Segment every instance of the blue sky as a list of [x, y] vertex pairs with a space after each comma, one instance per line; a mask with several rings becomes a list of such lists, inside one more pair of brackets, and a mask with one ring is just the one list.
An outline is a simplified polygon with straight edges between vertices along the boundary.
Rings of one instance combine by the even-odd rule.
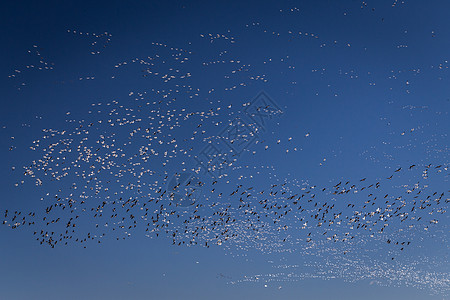
[[[0, 7], [2, 57], [0, 88], [2, 92], [0, 118], [2, 256], [0, 261], [1, 299], [330, 299], [449, 299], [448, 186], [450, 106], [448, 62], [450, 28], [447, 2], [397, 1], [118, 1], [78, 2], [74, 1], [4, 2]], [[170, 197], [169, 182], [182, 172], [201, 182], [201, 188], [183, 187], [191, 190], [193, 206], [176, 206]], [[197, 166], [198, 159], [211, 144], [223, 154], [212, 156], [213, 162], [227, 160], [220, 173]], [[263, 126], [247, 112], [269, 112]], [[235, 136], [223, 134], [229, 127], [243, 130]], [[269, 97], [267, 106], [259, 104], [261, 90]], [[236, 117], [245, 122], [236, 127]], [[234, 152], [242, 144], [242, 153]]]

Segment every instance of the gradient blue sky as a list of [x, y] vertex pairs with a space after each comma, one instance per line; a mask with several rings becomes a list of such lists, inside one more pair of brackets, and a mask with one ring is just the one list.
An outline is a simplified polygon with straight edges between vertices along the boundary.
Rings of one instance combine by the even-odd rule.
[[[41, 196], [70, 186], [70, 182], [56, 182], [46, 179], [43, 186], [35, 187], [33, 180], [24, 179], [22, 167], [43, 155], [29, 150], [33, 141], [42, 138], [44, 128], [72, 131], [77, 125], [66, 120], [107, 120], [106, 116], [92, 116], [93, 103], [110, 103], [115, 100], [125, 107], [138, 108], [137, 93], [146, 93], [147, 102], [160, 101], [157, 108], [206, 112], [211, 108], [233, 106], [218, 119], [225, 123], [242, 112], [242, 106], [263, 90], [283, 109], [283, 115], [271, 120], [260, 138], [261, 144], [254, 145], [237, 162], [237, 169], [230, 170], [230, 181], [239, 184], [238, 176], [247, 176], [245, 183], [263, 189], [276, 180], [306, 182], [312, 185], [330, 187], [339, 182], [364, 178], [373, 183], [390, 175], [398, 168], [415, 164], [419, 170], [406, 173], [379, 193], [394, 193], [399, 187], [420, 181], [435, 191], [448, 193], [448, 171], [434, 174], [424, 183], [421, 174], [427, 164], [449, 166], [450, 89], [448, 64], [450, 49], [449, 1], [443, 1], [262, 1], [115, 1], [3, 1], [0, 5], [0, 92], [0, 172], [1, 184], [0, 211], [44, 211], [50, 202], [40, 201]], [[439, 223], [427, 231], [406, 231], [405, 236], [414, 241], [411, 247], [400, 253], [384, 243], [366, 242], [367, 236], [359, 237], [366, 247], [353, 257], [364, 268], [376, 261], [393, 270], [412, 265], [418, 268], [415, 276], [438, 273], [441, 280], [437, 285], [422, 285], [413, 280], [362, 279], [355, 282], [355, 268], [335, 279], [311, 278], [292, 281], [243, 280], [258, 274], [261, 279], [281, 271], [273, 266], [298, 265], [291, 272], [319, 277], [333, 259], [325, 254], [312, 254], [320, 267], [308, 267], [308, 256], [294, 252], [270, 253], [253, 249], [250, 240], [245, 251], [235, 245], [173, 247], [171, 237], [147, 238], [142, 230], [124, 240], [105, 237], [101, 244], [44, 246], [35, 240], [32, 226], [15, 229], [0, 225], [0, 299], [449, 299], [449, 260], [448, 232], [450, 221], [447, 213], [439, 215]], [[166, 82], [157, 76], [142, 77], [147, 66], [138, 62], [149, 57], [156, 58], [150, 72], [174, 74], [176, 69], [193, 76]], [[182, 89], [172, 105], [160, 94], [170, 89]], [[173, 133], [178, 140], [191, 136], [191, 128], [186, 124]], [[105, 38], [74, 35], [73, 31], [112, 35], [104, 48]], [[183, 158], [174, 158], [166, 170], [169, 174], [179, 171]], [[182, 64], [174, 59], [180, 52], [169, 47], [186, 49], [189, 60]], [[256, 167], [272, 166], [275, 171], [250, 178]], [[96, 220], [83, 218], [79, 230], [90, 231]], [[199, 153], [205, 144], [199, 138], [192, 145], [192, 155]], [[222, 129], [205, 122], [205, 129], [213, 136]], [[26, 65], [42, 66], [41, 58], [51, 70], [37, 70]], [[208, 33], [231, 37], [209, 40]], [[402, 229], [403, 223], [392, 222], [392, 231]], [[110, 193], [121, 191], [119, 185], [110, 185]], [[186, 91], [179, 85], [188, 85], [200, 92]], [[134, 151], [142, 145], [134, 143], [127, 150]], [[116, 134], [127, 134], [126, 130], [118, 128]], [[193, 160], [185, 160], [189, 168], [194, 165]], [[225, 59], [226, 63], [204, 64]], [[109, 130], [101, 127], [95, 134]], [[422, 212], [424, 218], [434, 218]]]

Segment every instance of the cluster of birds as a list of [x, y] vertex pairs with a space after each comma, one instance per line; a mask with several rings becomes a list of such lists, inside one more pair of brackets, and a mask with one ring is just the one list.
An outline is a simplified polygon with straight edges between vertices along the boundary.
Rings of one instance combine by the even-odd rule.
[[30, 55], [30, 63], [16, 69], [15, 68], [14, 72], [11, 74], [7, 77], [14, 80], [14, 86], [19, 90], [20, 90], [27, 85], [26, 80], [27, 82], [26, 76], [28, 76], [30, 72], [37, 71], [45, 71], [54, 69], [54, 63], [49, 61], [46, 57], [42, 55], [41, 51], [37, 45], [33, 45], [31, 49], [26, 52]]
[[435, 271], [431, 268], [439, 269], [439, 265], [435, 262], [430, 260], [426, 257], [420, 257], [420, 260], [409, 261], [405, 263], [401, 263], [389, 264], [381, 260], [369, 260], [362, 258], [349, 259], [348, 257], [337, 256], [330, 252], [327, 261], [319, 261], [312, 256], [308, 258], [310, 261], [304, 265], [294, 265], [276, 264], [272, 261], [267, 262], [273, 266], [273, 272], [266, 274], [257, 274], [245, 275], [239, 278], [229, 278], [230, 284], [258, 283], [264, 283], [264, 287], [281, 287], [284, 283], [295, 282], [307, 279], [315, 279], [332, 280], [337, 278], [345, 280], [347, 282], [353, 282], [367, 281], [371, 285], [375, 284], [380, 286], [399, 287], [407, 286], [416, 288], [422, 290], [428, 290], [432, 287], [432, 294], [437, 295], [445, 295], [448, 291], [448, 273]]
[[104, 49], [108, 47], [109, 43], [111, 42], [112, 34], [108, 33], [109, 32], [104, 32], [100, 34], [85, 32], [78, 31], [76, 30], [72, 30], [68, 29], [67, 32], [72, 34], [78, 36], [89, 38], [93, 41], [90, 42], [90, 54], [95, 55], [97, 55], [101, 53]]
[[[212, 43], [216, 40], [220, 39], [229, 40], [230, 43], [235, 43], [235, 38], [232, 36], [228, 36], [224, 34], [215, 33], [217, 34], [215, 34], [210, 33], [206, 34], [201, 34], [199, 35], [203, 38], [209, 38], [210, 42], [211, 43]], [[228, 33], [230, 33], [230, 30], [228, 30]]]

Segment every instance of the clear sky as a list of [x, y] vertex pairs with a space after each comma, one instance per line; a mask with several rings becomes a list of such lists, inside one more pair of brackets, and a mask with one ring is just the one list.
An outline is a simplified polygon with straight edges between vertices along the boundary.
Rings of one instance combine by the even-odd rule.
[[0, 5], [0, 109], [0, 256], [0, 299], [450, 299], [449, 229], [450, 101], [450, 26], [448, 1], [373, 0], [319, 1], [3, 1]]

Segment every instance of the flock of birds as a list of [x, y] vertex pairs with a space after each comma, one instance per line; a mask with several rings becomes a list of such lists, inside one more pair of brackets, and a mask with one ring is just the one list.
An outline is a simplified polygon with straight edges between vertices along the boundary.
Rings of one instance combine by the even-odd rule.
[[[239, 257], [257, 251], [268, 254], [306, 257], [310, 263], [311, 271], [298, 273], [299, 265], [273, 264], [276, 269], [292, 270], [265, 275], [259, 274], [237, 279], [221, 275], [232, 283], [255, 281], [289, 281], [315, 277], [331, 278], [340, 277], [355, 281], [366, 277], [379, 284], [382, 280], [405, 282], [412, 285], [448, 291], [450, 284], [447, 273], [439, 274], [417, 270], [413, 262], [396, 261], [413, 247], [420, 247], [421, 242], [441, 229], [440, 220], [446, 217], [450, 190], [442, 188], [449, 175], [449, 164], [417, 163], [394, 168], [379, 178], [340, 179], [328, 184], [314, 185], [288, 176], [281, 178], [273, 165], [245, 163], [245, 159], [228, 150], [211, 154], [209, 162], [220, 161], [223, 171], [220, 176], [209, 177], [203, 173], [211, 172], [195, 165], [195, 159], [205, 145], [220, 145], [224, 137], [217, 133], [246, 110], [252, 101], [239, 104], [214, 99], [214, 95], [242, 89], [254, 81], [265, 84], [272, 78], [269, 74], [251, 73], [255, 65], [231, 57], [232, 48], [228, 48], [209, 58], [199, 57], [191, 50], [156, 42], [151, 45], [159, 52], [144, 58], [132, 58], [113, 65], [111, 79], [118, 80], [128, 72], [130, 66], [138, 66], [140, 78], [154, 80], [166, 88], [127, 92], [129, 98], [123, 104], [117, 100], [96, 103], [85, 113], [67, 112], [64, 129], [42, 129], [43, 135], [30, 144], [33, 160], [22, 167], [11, 166], [12, 177], [23, 177], [14, 184], [19, 188], [31, 182], [40, 196], [43, 209], [31, 211], [4, 210], [0, 218], [1, 224], [14, 230], [29, 228], [38, 243], [51, 247], [78, 244], [83, 247], [101, 243], [105, 239], [125, 240], [131, 236], [140, 234], [152, 238], [164, 238], [177, 247], [187, 246], [220, 247]], [[244, 151], [247, 156], [273, 151], [285, 155], [300, 148], [310, 132], [301, 134], [302, 140], [276, 138], [273, 143], [260, 134]], [[193, 83], [192, 65], [213, 69], [212, 73], [224, 66], [230, 67], [220, 76], [226, 80], [224, 86], [203, 90]], [[224, 34], [211, 33], [201, 34], [201, 40], [213, 46], [235, 47], [240, 41], [228, 31]], [[324, 43], [316, 33], [289, 30], [284, 33], [263, 29], [263, 34], [292, 39], [301, 37], [320, 41], [320, 47], [341, 44], [336, 41]], [[90, 54], [100, 54], [110, 43], [112, 34], [90, 34], [68, 29], [70, 34], [93, 38]], [[261, 65], [278, 63], [290, 70], [296, 69], [289, 56], [264, 60]], [[53, 70], [54, 64], [48, 63], [34, 45], [39, 64], [25, 67]], [[234, 138], [226, 141], [231, 144], [250, 139], [247, 134], [238, 132]], [[381, 257], [376, 263], [362, 258], [375, 249]], [[356, 70], [340, 71], [340, 75], [353, 79], [361, 77]], [[418, 133], [424, 127], [417, 127], [401, 132], [401, 136]], [[190, 200], [188, 206], [180, 205], [175, 199], [175, 194]], [[191, 174], [190, 180], [172, 182], [182, 174]], [[324, 68], [311, 70], [323, 76], [328, 71]], [[269, 106], [259, 106], [258, 111], [275, 111]], [[261, 28], [260, 23], [254, 22], [245, 28]], [[10, 77], [18, 77], [22, 71], [18, 69]], [[299, 12], [299, 8], [290, 8], [289, 13]], [[249, 120], [249, 128], [258, 127]], [[374, 159], [368, 151], [362, 155]], [[207, 99], [200, 105], [197, 99]], [[430, 144], [430, 152], [437, 153]]]
[[[361, 256], [360, 249], [371, 249], [376, 244], [393, 261], [410, 247], [419, 244], [423, 232], [433, 231], [448, 208], [450, 190], [432, 190], [429, 178], [445, 181], [448, 176], [449, 165], [412, 165], [397, 168], [380, 179], [341, 180], [326, 186], [317, 186], [287, 178], [277, 178], [275, 166], [242, 166], [232, 152], [212, 155], [228, 163], [226, 173], [217, 177], [201, 176], [202, 170], [189, 163], [206, 140], [216, 142], [220, 137], [208, 133], [234, 115], [230, 106], [217, 107], [206, 112], [188, 112], [184, 107], [178, 112], [174, 109], [160, 109], [161, 102], [145, 102], [145, 95], [139, 95], [136, 107], [125, 107], [117, 101], [94, 104], [88, 114], [93, 116], [89, 119], [77, 120], [67, 113], [67, 128], [63, 130], [44, 129], [42, 138], [33, 141], [30, 150], [34, 152], [40, 151], [43, 155], [22, 168], [12, 167], [11, 172], [23, 172], [24, 180], [15, 184], [21, 186], [31, 179], [42, 194], [41, 202], [46, 206], [40, 211], [25, 212], [5, 210], [1, 223], [13, 229], [29, 227], [40, 244], [52, 247], [77, 243], [84, 247], [107, 238], [123, 240], [134, 234], [143, 234], [149, 238], [164, 237], [177, 246], [219, 246], [236, 255], [243, 255], [256, 249], [264, 253], [300, 253], [304, 255], [318, 254], [327, 249], [340, 249], [340, 255], [354, 259]], [[258, 151], [246, 150], [251, 153], [273, 149], [280, 145], [294, 143], [294, 139], [278, 140], [269, 148], [264, 140], [258, 140], [253, 144]], [[180, 164], [183, 172], [194, 174], [190, 179], [174, 185], [170, 183]], [[182, 206], [173, 198], [175, 193], [192, 200], [188, 207]], [[402, 177], [411, 182], [411, 177], [416, 181], [412, 184], [402, 185]], [[189, 123], [193, 129], [190, 136], [185, 133]], [[391, 189], [395, 182], [400, 185], [398, 189]]]

